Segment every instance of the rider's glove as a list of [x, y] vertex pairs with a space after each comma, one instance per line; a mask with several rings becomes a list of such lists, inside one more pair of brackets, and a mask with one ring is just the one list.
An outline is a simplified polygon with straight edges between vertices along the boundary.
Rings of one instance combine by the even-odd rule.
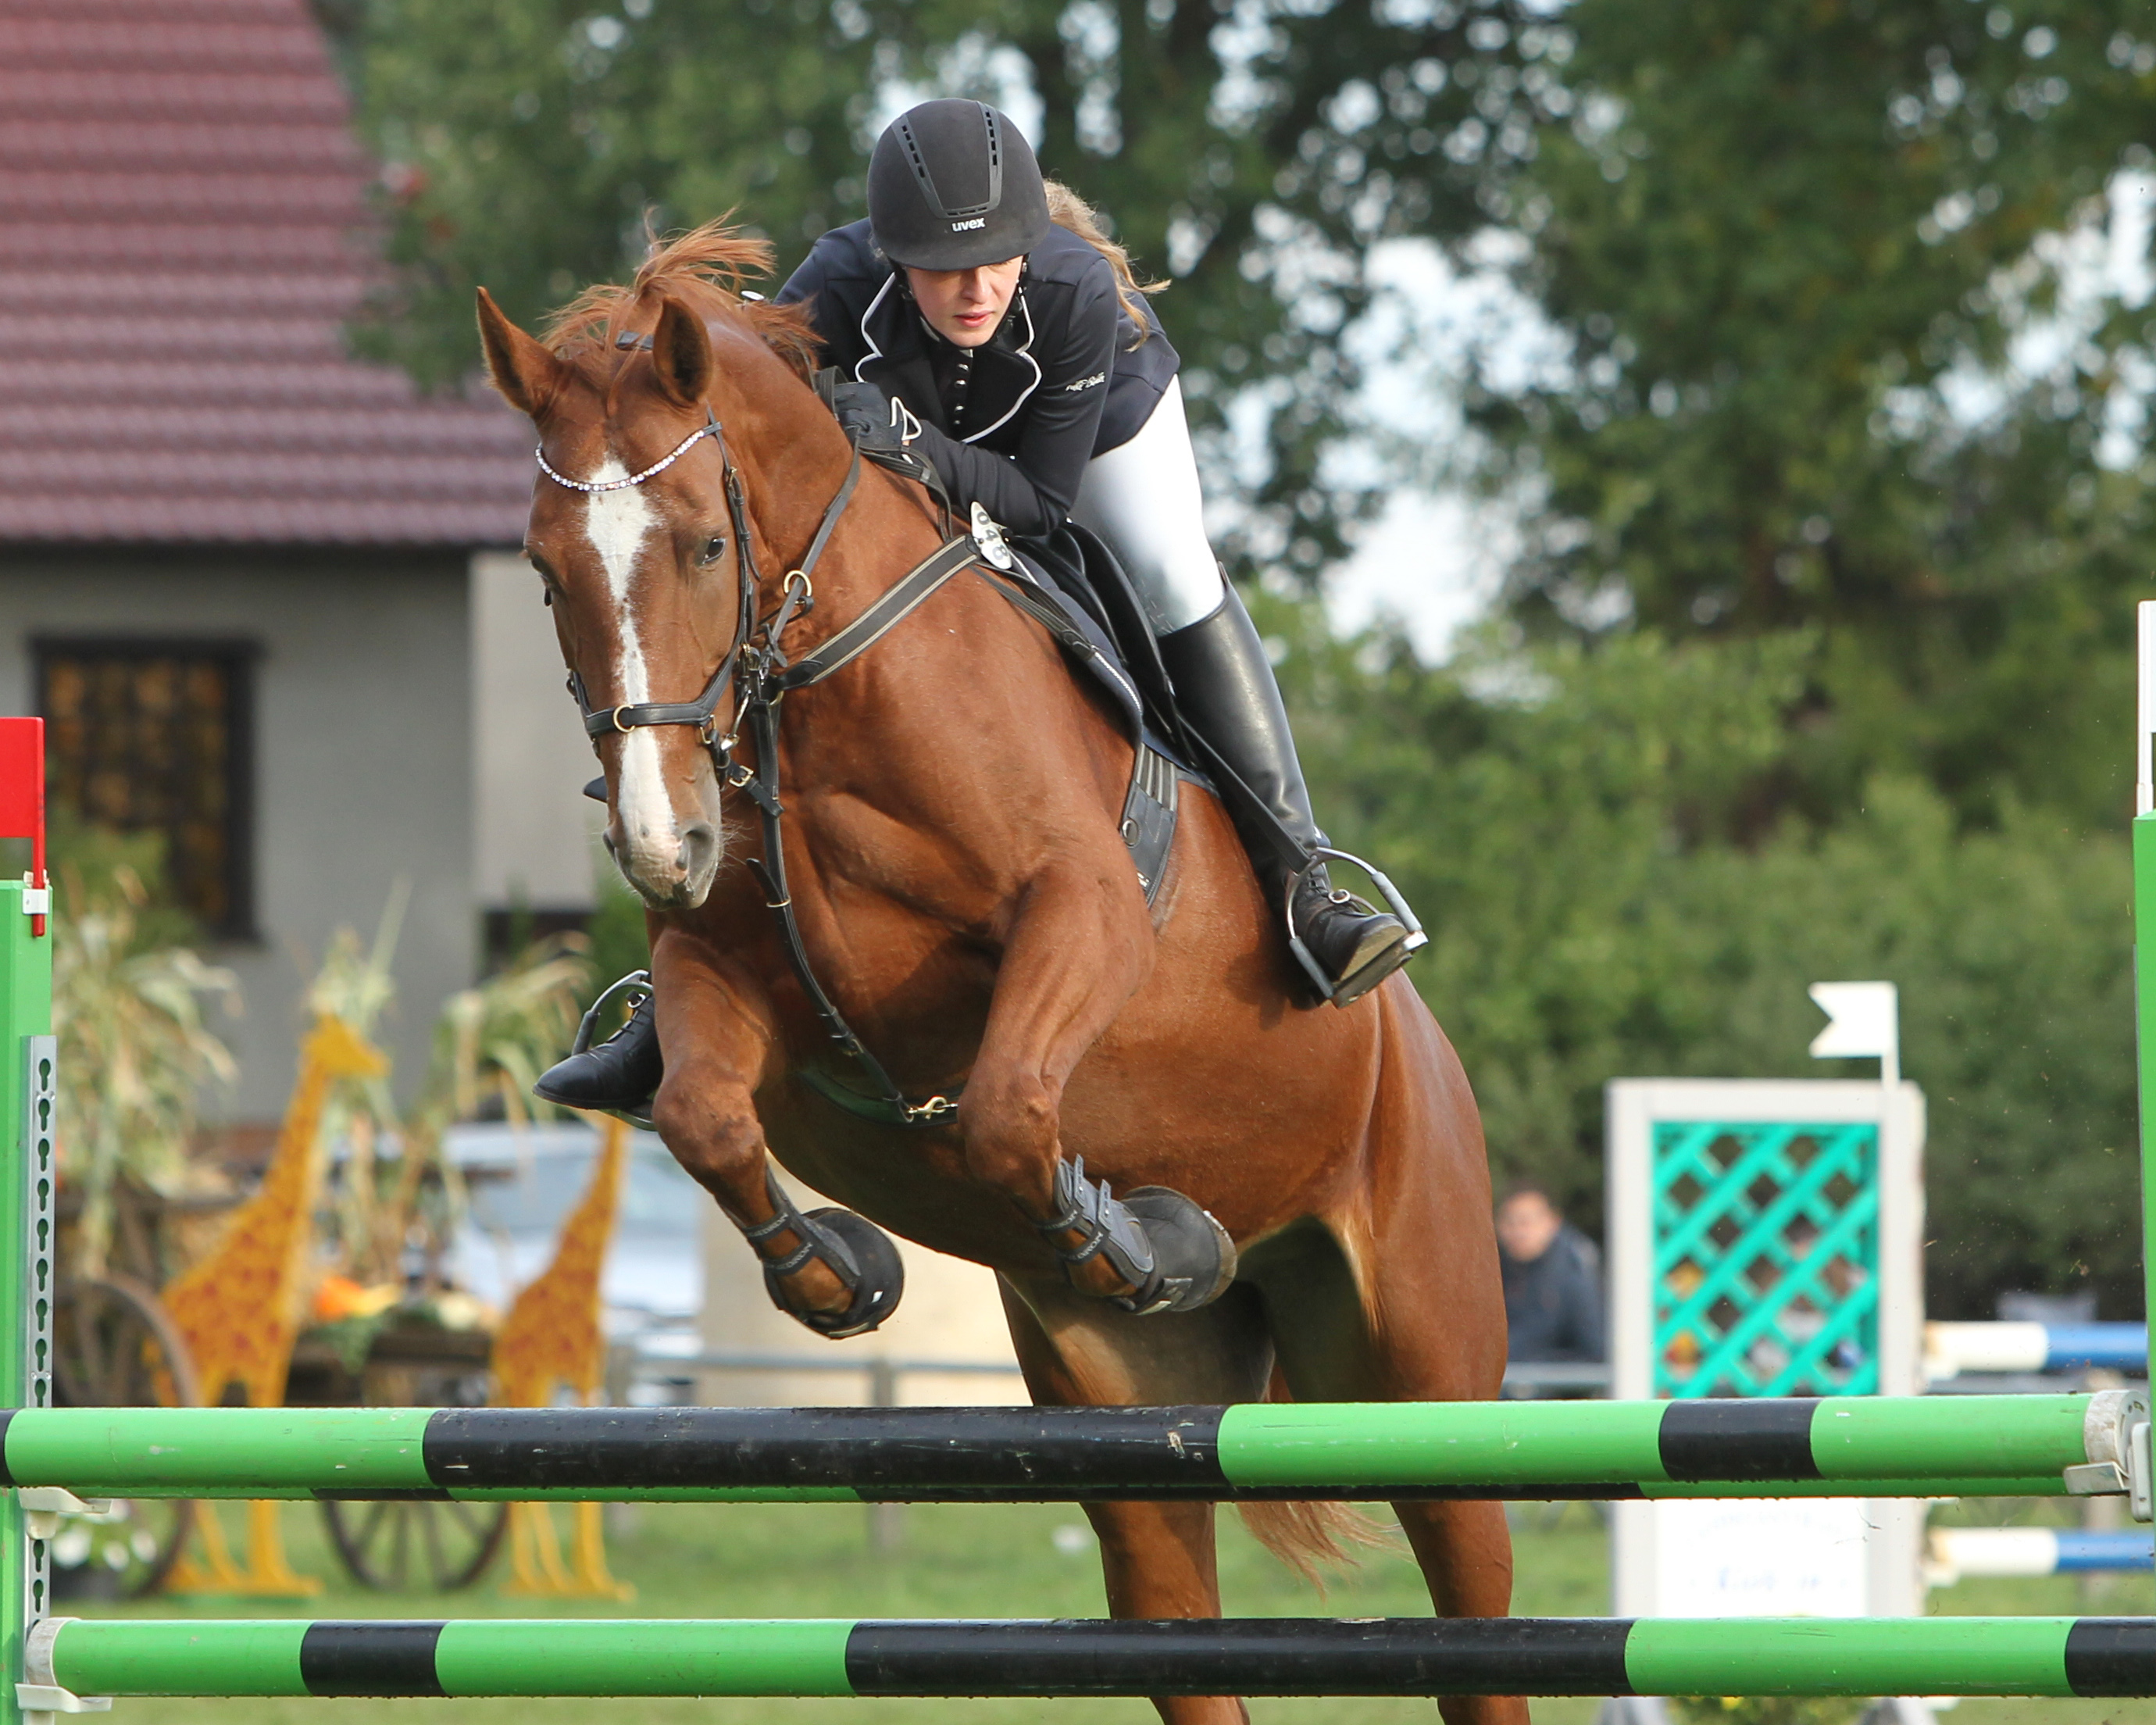
[[879, 386], [861, 380], [839, 382], [833, 389], [832, 407], [836, 418], [850, 439], [863, 449], [903, 450], [917, 435], [920, 425], [902, 402], [888, 398]]

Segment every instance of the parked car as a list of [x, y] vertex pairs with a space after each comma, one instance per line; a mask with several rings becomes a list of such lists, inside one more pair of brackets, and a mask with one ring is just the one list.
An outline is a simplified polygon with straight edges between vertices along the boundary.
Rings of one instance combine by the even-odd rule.
[[[505, 1312], [519, 1291], [551, 1261], [562, 1227], [585, 1192], [598, 1140], [597, 1130], [581, 1122], [516, 1127], [497, 1122], [453, 1127], [445, 1143], [447, 1156], [469, 1183], [470, 1212], [451, 1245], [446, 1269], [459, 1286]], [[710, 1200], [652, 1133], [633, 1132], [614, 1231], [603, 1274], [603, 1324], [610, 1338], [633, 1343], [642, 1353], [692, 1353], [704, 1292], [700, 1229]]]

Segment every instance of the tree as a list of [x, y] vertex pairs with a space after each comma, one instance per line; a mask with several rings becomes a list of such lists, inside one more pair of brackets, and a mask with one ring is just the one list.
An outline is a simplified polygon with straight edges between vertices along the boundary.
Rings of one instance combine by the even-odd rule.
[[335, 15], [366, 123], [382, 157], [396, 280], [363, 343], [438, 385], [472, 370], [471, 290], [483, 281], [514, 316], [528, 321], [588, 281], [620, 275], [642, 249], [644, 223], [681, 226], [734, 211], [774, 239], [787, 269], [822, 229], [862, 213], [864, 161], [880, 103], [902, 87], [1039, 103], [1044, 164], [1103, 207], [1142, 265], [1174, 278], [1163, 306], [1199, 424], [1219, 432], [1231, 400], [1259, 412], [1270, 455], [1257, 475], [1219, 450], [1211, 477], [1250, 506], [1229, 548], [1239, 561], [1317, 576], [1369, 496], [1323, 459], [1353, 416], [1354, 371], [1339, 337], [1365, 304], [1362, 249], [1382, 232], [1464, 233], [1482, 224], [1494, 167], [1531, 146], [1513, 111], [1519, 85], [1506, 7], [1366, 0], [1003, 0], [988, 9], [934, 0], [621, 0], [619, 13], [553, 0], [485, 8], [447, 0], [338, 0]]
[[1988, 1318], [1997, 1289], [2097, 1290], [2104, 1311], [2124, 1317], [2141, 1307], [2128, 866], [2123, 834], [2082, 834], [2055, 815], [2009, 804], [1994, 831], [1964, 832], [1947, 800], [1921, 779], [1876, 776], [1856, 812], [1825, 830], [1794, 818], [1740, 845], [1717, 834], [1712, 816], [1789, 747], [1782, 715], [1801, 686], [1812, 647], [1803, 634], [1673, 642], [1650, 629], [1521, 653], [1499, 633], [1436, 670], [1384, 638], [1335, 641], [1311, 608], [1261, 601], [1263, 625], [1289, 649], [1282, 669], [1321, 810], [1342, 845], [1381, 860], [1427, 922], [1432, 945], [1409, 973], [1459, 1048], [1483, 1115], [1493, 1172], [1540, 1178], [1591, 1229], [1602, 1209], [1602, 1087], [1615, 1076], [1835, 1076], [1805, 1053], [1820, 1020], [1805, 985], [1833, 978], [1891, 977], [1902, 986], [1905, 1069], [1928, 1095], [1927, 1278], [1934, 1316]]
[[2139, 317], [2101, 305], [2038, 377], [2012, 373], [2010, 347], [2059, 307], [2071, 231], [2106, 221], [2099, 198], [2116, 168], [2148, 158], [2137, 141], [2156, 64], [2143, 4], [1974, 6], [1964, 0], [1848, 0], [1804, 8], [1665, 0], [1583, 0], [1563, 14], [1577, 43], [1567, 74], [1569, 118], [1550, 115], [1536, 159], [1512, 181], [1510, 210], [1534, 246], [1522, 278], [1570, 346], [1568, 375], [1512, 398], [1484, 393], [1476, 408], [1502, 453], [1498, 475], [1537, 487], [1547, 505], [1512, 588], [1514, 613], [1542, 628], [1593, 632], [1623, 618], [1681, 636], [1818, 626], [1818, 653], [1791, 715], [1803, 742], [1764, 807], [1841, 814], [1881, 768], [1925, 776], [1972, 819], [1994, 820], [2010, 796], [2070, 809], [2082, 820], [2115, 807], [2128, 593], [2150, 559], [2146, 465], [2134, 451], [2106, 468], [2097, 449], [2135, 398]]

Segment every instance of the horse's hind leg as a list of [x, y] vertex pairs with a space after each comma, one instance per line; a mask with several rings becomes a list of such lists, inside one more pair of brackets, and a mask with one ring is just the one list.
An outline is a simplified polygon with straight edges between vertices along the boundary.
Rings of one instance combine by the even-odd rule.
[[[1296, 1399], [1308, 1401], [1445, 1400], [1494, 1399], [1502, 1386], [1505, 1332], [1500, 1303], [1493, 1330], [1482, 1313], [1480, 1293], [1460, 1285], [1448, 1252], [1386, 1255], [1379, 1271], [1386, 1286], [1378, 1310], [1368, 1310], [1341, 1250], [1324, 1230], [1308, 1223], [1245, 1260], [1245, 1278], [1260, 1286], [1283, 1373]], [[1510, 1534], [1502, 1503], [1404, 1501], [1394, 1505], [1440, 1615], [1496, 1618], [1509, 1613], [1513, 1573]], [[1447, 1725], [1527, 1725], [1527, 1704], [1517, 1697], [1447, 1697], [1439, 1703]]]
[[[1004, 1298], [1014, 1341], [1034, 1399], [1046, 1405], [1218, 1404], [1255, 1399], [1262, 1394], [1269, 1352], [1255, 1301], [1230, 1294], [1201, 1312], [1137, 1319], [1116, 1315], [1060, 1286], [1031, 1287], [1030, 1303], [1004, 1284]], [[1220, 1614], [1213, 1503], [1094, 1502], [1083, 1506], [1098, 1538], [1109, 1611], [1116, 1618], [1217, 1618]], [[1238, 1697], [1154, 1697], [1153, 1704], [1167, 1725], [1246, 1725], [1249, 1714]]]
[[[1456, 1061], [1428, 1020], [1426, 1045], [1405, 1055], [1431, 1062], [1413, 1087], [1390, 1074], [1378, 1102], [1379, 1148], [1364, 1189], [1330, 1222], [1305, 1221], [1245, 1255], [1243, 1278], [1260, 1289], [1284, 1377], [1299, 1401], [1493, 1399], [1502, 1392], [1507, 1332], [1479, 1123]], [[1437, 1610], [1444, 1615], [1502, 1617], [1509, 1612], [1513, 1569], [1509, 1529], [1500, 1503], [1408, 1501], [1394, 1504]], [[1448, 1725], [1526, 1725], [1527, 1705], [1518, 1697], [1451, 1697], [1440, 1703]], [[1398, 1014], [1389, 1029], [1414, 1036], [1419, 1027]], [[1404, 1059], [1396, 1044], [1388, 1063]]]

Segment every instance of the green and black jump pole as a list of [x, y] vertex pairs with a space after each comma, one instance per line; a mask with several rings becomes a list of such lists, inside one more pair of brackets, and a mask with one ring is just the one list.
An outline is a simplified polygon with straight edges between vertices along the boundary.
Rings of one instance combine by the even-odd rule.
[[[52, 1616], [24, 1497], [46, 1517], [65, 1491], [114, 1496], [952, 1501], [1266, 1497], [2030, 1495], [2148, 1480], [2146, 1393], [2075, 1397], [1070, 1409], [255, 1410], [51, 1409], [49, 1384], [54, 1062], [50, 955], [39, 855], [29, 880], [0, 882], [0, 1116], [12, 1122], [17, 1159], [0, 1195], [0, 1725], [40, 1725], [114, 1696], [870, 1696], [1670, 1694], [2156, 1696], [2156, 1619], [1287, 1620], [1204, 1621], [85, 1621]], [[2133, 834], [2136, 927], [2156, 930], [2156, 605], [2140, 615], [2139, 798]], [[22, 836], [42, 778], [36, 721], [0, 721], [0, 836]], [[2143, 1117], [2144, 1223], [2155, 1238], [2156, 983], [2136, 988]]]
[[[0, 717], [0, 839], [29, 841], [29, 870], [18, 879], [0, 880], [0, 1121], [13, 1153], [0, 1175], [0, 1404], [34, 1414], [50, 1407], [56, 1067], [52, 1009], [53, 977], [50, 891], [44, 865], [44, 721], [35, 718]], [[49, 1568], [45, 1541], [32, 1538], [21, 1493], [0, 1491], [0, 1725], [16, 1725], [23, 1712], [26, 1630], [49, 1611]]]
[[[2137, 1053], [2141, 1142], [2142, 1203], [2145, 1315], [2156, 1324], [2156, 602], [2143, 601], [2137, 608], [2136, 804], [2132, 831]], [[2138, 1441], [2143, 1463], [2137, 1478], [2148, 1481], [2148, 1433], [2145, 1425]], [[2151, 1506], [2138, 1500], [2133, 1506], [2137, 1517], [2148, 1519]]]

